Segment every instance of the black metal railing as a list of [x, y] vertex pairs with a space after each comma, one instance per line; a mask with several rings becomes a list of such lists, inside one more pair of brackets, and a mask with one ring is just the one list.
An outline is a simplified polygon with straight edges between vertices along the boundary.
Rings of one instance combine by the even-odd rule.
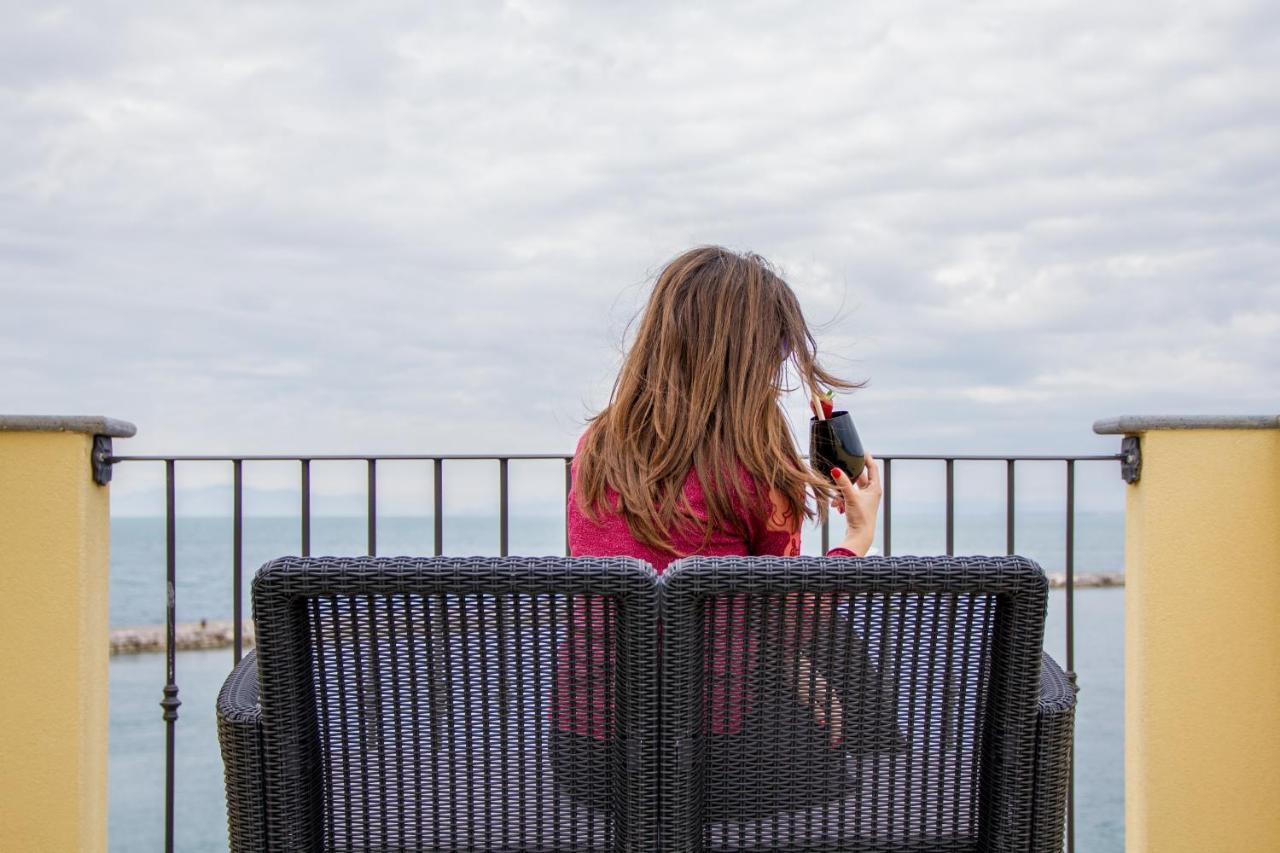
[[[177, 463], [220, 463], [232, 465], [232, 530], [233, 660], [238, 664], [243, 654], [243, 475], [245, 462], [294, 462], [300, 465], [300, 545], [302, 557], [311, 555], [311, 466], [313, 462], [366, 462], [367, 554], [377, 555], [377, 463], [399, 461], [432, 463], [433, 521], [433, 554], [443, 554], [444, 467], [446, 462], [496, 462], [498, 467], [498, 539], [500, 556], [509, 556], [509, 462], [514, 461], [561, 461], [564, 466], [564, 495], [569, 496], [571, 456], [560, 454], [395, 454], [383, 455], [317, 454], [311, 455], [133, 455], [111, 456], [109, 463], [163, 463], [165, 472], [166, 518], [166, 682], [162, 689], [162, 718], [165, 724], [165, 851], [174, 850], [175, 732], [180, 704], [176, 672], [176, 533], [175, 488]], [[955, 462], [1004, 462], [1006, 491], [1006, 552], [1014, 555], [1016, 546], [1015, 523], [1016, 462], [1056, 462], [1066, 466], [1065, 546], [1065, 665], [1074, 679], [1074, 595], [1075, 479], [1077, 462], [1123, 462], [1123, 455], [984, 455], [904, 454], [881, 456], [883, 490], [881, 543], [884, 555], [892, 554], [893, 516], [893, 462], [937, 461], [945, 464], [945, 554], [955, 554]], [[1067, 813], [1067, 851], [1075, 851], [1074, 786], [1071, 782]], [[829, 522], [824, 518], [821, 527], [822, 551], [829, 550]], [[569, 548], [567, 525], [564, 540], [565, 554]]]

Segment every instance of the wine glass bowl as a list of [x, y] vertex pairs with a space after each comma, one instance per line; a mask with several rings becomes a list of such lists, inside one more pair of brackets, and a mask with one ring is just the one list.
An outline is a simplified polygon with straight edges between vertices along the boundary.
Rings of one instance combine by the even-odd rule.
[[859, 477], [865, 466], [865, 451], [852, 419], [847, 411], [835, 411], [825, 420], [814, 417], [809, 420], [811, 426], [809, 456], [812, 468], [830, 481], [832, 468], [839, 468], [853, 481]]

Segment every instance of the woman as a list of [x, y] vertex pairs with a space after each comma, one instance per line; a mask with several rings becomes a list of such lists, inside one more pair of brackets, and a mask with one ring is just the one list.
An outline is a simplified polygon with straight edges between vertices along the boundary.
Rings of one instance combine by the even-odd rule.
[[[848, 390], [857, 386], [828, 373], [817, 361], [816, 346], [793, 291], [762, 258], [704, 246], [679, 255], [659, 275], [606, 408], [591, 420], [575, 454], [568, 508], [569, 545], [573, 556], [629, 556], [643, 559], [662, 572], [672, 560], [691, 555], [799, 555], [801, 525], [830, 501], [846, 516], [845, 536], [827, 556], [855, 557], [866, 553], [872, 542], [881, 492], [878, 468], [871, 456], [856, 483], [838, 469], [830, 472], [835, 484], [809, 469], [798, 452], [781, 406], [790, 367], [807, 392], [823, 387]], [[804, 766], [819, 768], [814, 791], [797, 795], [809, 800], [839, 795], [843, 763], [843, 713], [837, 688], [826, 680], [832, 663], [794, 654], [767, 672], [752, 677], [785, 681], [791, 689], [766, 691], [777, 702], [785, 695], [793, 708], [770, 707], [767, 696], [711, 715], [710, 738], [731, 751], [735, 739], [750, 738], [751, 726], [785, 717], [796, 722], [796, 747], [814, 752]], [[602, 805], [608, 786], [599, 782], [607, 764], [601, 712], [573, 707], [559, 694], [552, 707], [557, 778], [573, 795]], [[604, 677], [604, 657], [598, 641], [560, 647], [557, 680]], [[813, 626], [831, 612], [812, 600], [794, 637], [812, 637]], [[740, 676], [720, 693], [740, 699], [746, 689]], [[707, 800], [732, 813], [734, 799], [728, 791]], [[594, 623], [608, 617], [604, 607], [597, 607]], [[593, 623], [584, 627], [593, 634], [604, 626]]]

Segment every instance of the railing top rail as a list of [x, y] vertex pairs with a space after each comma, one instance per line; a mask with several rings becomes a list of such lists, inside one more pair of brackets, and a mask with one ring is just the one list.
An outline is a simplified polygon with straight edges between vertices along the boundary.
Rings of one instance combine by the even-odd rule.
[[[142, 461], [294, 461], [424, 461], [565, 460], [571, 459], [573, 454], [537, 453], [505, 453], [501, 454], [204, 454], [114, 455], [108, 458], [108, 463]], [[1058, 454], [883, 454], [876, 457], [881, 460], [911, 461], [1119, 461], [1124, 458], [1122, 454], [1086, 454], [1082, 455]]]
[[477, 461], [512, 460], [563, 460], [572, 458], [572, 454], [522, 454], [518, 453], [498, 454], [322, 454], [222, 454], [135, 455], [113, 456], [108, 460], [112, 463], [134, 461], [350, 461]]

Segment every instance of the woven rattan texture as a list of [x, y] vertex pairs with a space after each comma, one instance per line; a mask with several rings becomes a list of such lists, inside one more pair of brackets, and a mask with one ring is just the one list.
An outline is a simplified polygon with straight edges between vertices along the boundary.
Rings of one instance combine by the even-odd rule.
[[[656, 848], [656, 638], [656, 576], [648, 566], [630, 559], [317, 559], [279, 559], [260, 570], [253, 588], [264, 738], [267, 819], [271, 848], [345, 850], [650, 850]], [[588, 798], [553, 768], [555, 762], [599, 770]]]
[[1043, 662], [1037, 731], [1033, 833], [1032, 850], [1061, 851], [1064, 838], [1067, 794], [1072, 766], [1072, 750], [1076, 696], [1074, 681], [1046, 653]]
[[1021, 558], [867, 558], [858, 560], [763, 558], [693, 558], [673, 565], [663, 577], [663, 681], [664, 839], [666, 848], [680, 851], [798, 850], [1031, 850], [1037, 716], [1047, 584], [1040, 568]]
[[222, 687], [217, 702], [217, 727], [225, 774], [230, 850], [267, 850], [267, 831], [265, 807], [265, 786], [262, 763], [263, 750], [256, 661], [256, 654], [251, 651], [240, 662]]
[[253, 588], [259, 647], [236, 668], [219, 697], [219, 732], [225, 761], [231, 850], [828, 850], [1061, 851], [1075, 698], [1074, 685], [1040, 649], [1047, 590], [1042, 571], [1022, 558], [894, 558], [885, 559], [721, 558], [677, 562], [659, 580], [648, 566], [628, 559], [285, 558], [263, 566]]

